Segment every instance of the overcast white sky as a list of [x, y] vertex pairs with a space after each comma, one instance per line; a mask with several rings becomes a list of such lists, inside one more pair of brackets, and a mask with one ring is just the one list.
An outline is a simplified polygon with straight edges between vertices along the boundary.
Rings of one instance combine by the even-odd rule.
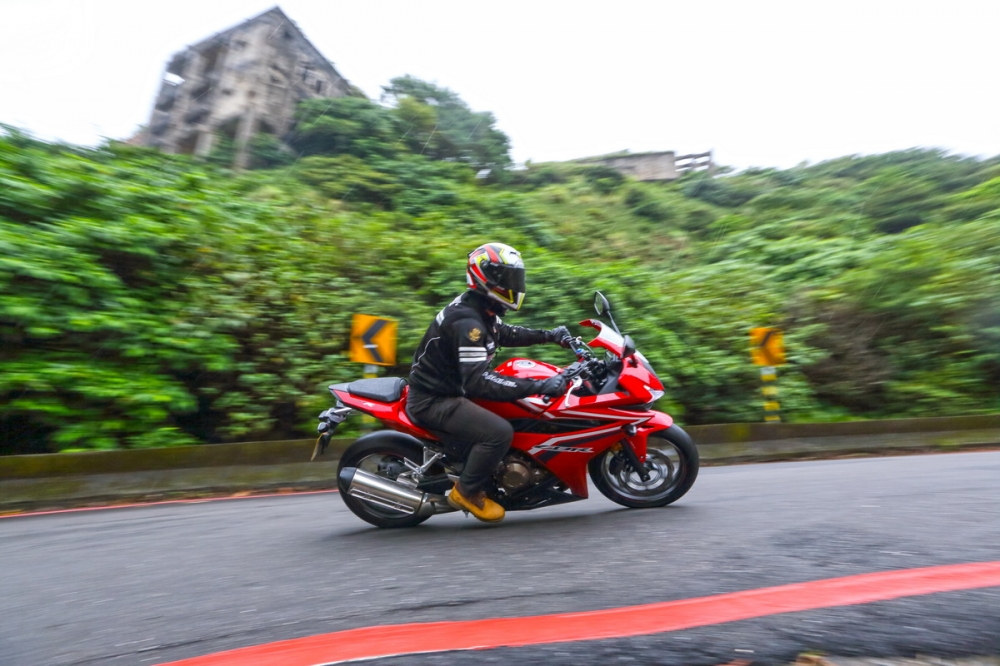
[[[1000, 155], [1000, 2], [989, 0], [827, 2], [587, 1], [538, 0], [462, 1], [284, 0], [280, 6], [348, 80], [376, 99], [389, 79], [407, 73], [454, 90], [476, 111], [492, 111], [512, 142], [515, 161], [561, 160], [622, 150], [697, 152], [714, 149], [717, 162], [737, 166], [787, 166], [854, 153], [875, 153], [915, 146], [934, 146], [969, 155]], [[274, 0], [0, 0], [0, 122], [26, 128], [40, 137], [94, 145], [102, 137], [125, 138], [146, 121], [166, 63], [173, 52], [274, 6]]]

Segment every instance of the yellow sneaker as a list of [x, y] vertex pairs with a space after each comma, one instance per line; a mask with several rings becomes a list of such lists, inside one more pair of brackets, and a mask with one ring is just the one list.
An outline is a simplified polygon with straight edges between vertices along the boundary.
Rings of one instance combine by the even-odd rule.
[[467, 497], [461, 494], [457, 483], [447, 497], [448, 502], [453, 508], [469, 512], [480, 521], [493, 523], [501, 521], [505, 516], [505, 511], [503, 507], [487, 497], [483, 491]]

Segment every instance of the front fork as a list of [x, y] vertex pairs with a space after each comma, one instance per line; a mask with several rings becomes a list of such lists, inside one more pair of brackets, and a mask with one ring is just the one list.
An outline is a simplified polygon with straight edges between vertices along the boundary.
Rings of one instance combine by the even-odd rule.
[[637, 429], [634, 424], [629, 424], [623, 428], [627, 436], [621, 442], [620, 449], [623, 456], [628, 463], [636, 472], [644, 482], [648, 482], [651, 477], [632, 444], [630, 439], [635, 436]]

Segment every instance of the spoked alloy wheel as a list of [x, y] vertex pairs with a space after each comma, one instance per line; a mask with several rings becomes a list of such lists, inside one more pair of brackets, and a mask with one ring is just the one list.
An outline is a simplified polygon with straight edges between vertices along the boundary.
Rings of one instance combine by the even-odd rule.
[[419, 516], [415, 514], [405, 514], [362, 499], [350, 496], [347, 489], [339, 480], [339, 472], [346, 467], [354, 467], [369, 473], [394, 481], [409, 468], [405, 461], [409, 461], [413, 466], [420, 466], [422, 458], [422, 450], [390, 439], [382, 441], [358, 442], [349, 448], [341, 459], [338, 468], [338, 483], [341, 497], [351, 511], [365, 521], [382, 528], [405, 527], [415, 526], [427, 520], [430, 516]]
[[647, 439], [647, 454], [644, 467], [650, 478], [645, 482], [640, 475], [622, 455], [611, 450], [593, 459], [589, 465], [590, 476], [600, 492], [612, 501], [631, 508], [658, 507], [672, 503], [684, 495], [691, 487], [696, 479], [699, 467], [698, 451], [692, 440], [679, 426], [673, 425], [667, 430], [655, 433]]

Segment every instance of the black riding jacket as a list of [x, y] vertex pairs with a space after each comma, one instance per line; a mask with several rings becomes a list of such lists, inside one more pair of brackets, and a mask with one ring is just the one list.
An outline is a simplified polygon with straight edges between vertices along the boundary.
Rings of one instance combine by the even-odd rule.
[[464, 397], [500, 401], [512, 401], [531, 395], [537, 383], [533, 380], [498, 375], [491, 371], [490, 364], [499, 346], [512, 347], [538, 344], [546, 341], [546, 331], [507, 325], [488, 310], [492, 302], [485, 297], [470, 290], [461, 295], [440, 311], [429, 327], [415, 354], [409, 378], [410, 387], [416, 392], [445, 397]]

